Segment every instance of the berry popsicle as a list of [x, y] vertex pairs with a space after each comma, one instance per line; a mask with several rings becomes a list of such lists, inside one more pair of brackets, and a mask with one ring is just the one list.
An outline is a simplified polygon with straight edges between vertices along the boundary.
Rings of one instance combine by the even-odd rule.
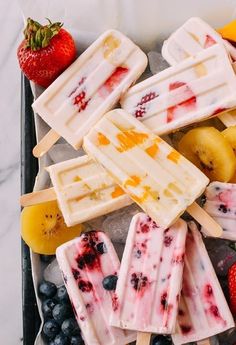
[[186, 248], [184, 269], [183, 278], [183, 286], [180, 301], [177, 322], [177, 333], [171, 337], [175, 345], [181, 345], [187, 343], [201, 340], [222, 332], [230, 328], [234, 327], [234, 322], [228, 306], [209, 257], [201, 236], [194, 222], [190, 222], [186, 243]]
[[216, 44], [209, 48], [201, 51], [196, 55], [188, 58], [176, 65], [168, 68], [130, 88], [121, 101], [122, 108], [144, 123], [148, 127], [156, 133], [160, 135], [165, 134], [190, 124], [204, 120], [212, 116], [218, 115], [236, 106], [236, 77], [226, 51], [222, 45]]
[[[217, 33], [214, 29], [201, 19], [196, 17], [193, 17], [188, 20], [178, 29], [164, 42], [162, 50], [162, 54], [165, 60], [171, 65], [175, 65], [181, 62], [190, 56], [195, 56], [204, 49], [206, 49], [217, 43], [218, 44], [225, 48], [230, 55], [232, 61], [236, 61], [236, 49], [227, 41], [222, 39], [219, 33]], [[236, 124], [236, 116], [234, 111], [219, 116], [220, 120], [228, 127]], [[232, 64], [235, 70], [235, 63]]]
[[52, 129], [33, 150], [35, 156], [41, 156], [62, 136], [77, 150], [82, 144], [83, 137], [96, 122], [101, 118], [104, 113], [113, 108], [116, 103], [124, 92], [136, 81], [146, 68], [147, 64], [147, 57], [133, 42], [120, 32], [113, 30], [109, 30], [103, 34], [63, 73], [53, 82], [33, 104], [33, 108]]
[[206, 200], [204, 207], [205, 210], [216, 222], [220, 224], [223, 230], [221, 237], [229, 240], [236, 241], [236, 184], [231, 183], [213, 182], [206, 188], [205, 194]]
[[[203, 193], [209, 181], [207, 177], [191, 163], [159, 137], [155, 135], [149, 130], [139, 121], [121, 109], [117, 109], [108, 113], [98, 122], [84, 139], [84, 146], [85, 150], [106, 168], [117, 184], [161, 227], [166, 228], [175, 222], [186, 209], [189, 205], [188, 211], [195, 217], [197, 217], [200, 223], [204, 222], [206, 213], [201, 213], [201, 217], [198, 217], [198, 210], [202, 209], [192, 202]], [[211, 230], [217, 237], [222, 231], [214, 221]]]
[[131, 204], [133, 202], [123, 190], [116, 184], [103, 167], [86, 155], [84, 156], [58, 163], [47, 168], [54, 188], [39, 191], [23, 195], [21, 198], [21, 206], [28, 206], [52, 200], [57, 200], [67, 226], [72, 226], [106, 214]]
[[112, 306], [115, 302], [115, 286], [120, 265], [119, 260], [111, 242], [103, 232], [93, 231], [81, 235], [81, 236], [61, 246], [57, 250], [56, 255], [73, 308], [78, 323], [81, 329], [82, 335], [86, 345], [124, 345], [136, 340], [136, 333], [115, 328], [109, 325], [109, 320], [112, 310]]
[[[116, 302], [113, 306], [113, 313], [110, 321], [111, 325], [125, 329], [129, 329], [147, 333], [160, 333], [168, 334], [174, 332], [182, 281], [187, 225], [184, 221], [180, 219], [168, 229], [161, 228], [144, 213], [139, 213], [133, 217], [130, 226], [123, 256], [116, 289], [115, 294]], [[142, 337], [142, 333], [138, 333], [138, 341]], [[149, 344], [149, 340], [147, 336], [145, 344]]]

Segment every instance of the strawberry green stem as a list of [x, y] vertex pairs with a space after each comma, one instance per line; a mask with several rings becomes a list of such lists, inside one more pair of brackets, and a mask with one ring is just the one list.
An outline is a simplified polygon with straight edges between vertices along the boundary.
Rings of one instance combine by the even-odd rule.
[[28, 17], [26, 28], [25, 27], [24, 32], [26, 43], [26, 48], [29, 48], [35, 51], [48, 46], [52, 37], [53, 37], [58, 34], [63, 24], [59, 22], [53, 23], [48, 19], [49, 24], [44, 26]]

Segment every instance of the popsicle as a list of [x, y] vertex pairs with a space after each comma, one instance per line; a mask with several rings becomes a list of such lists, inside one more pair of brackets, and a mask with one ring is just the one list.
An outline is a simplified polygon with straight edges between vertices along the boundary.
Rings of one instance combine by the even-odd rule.
[[220, 224], [223, 230], [221, 237], [229, 240], [236, 241], [236, 184], [231, 183], [213, 182], [207, 187], [205, 193], [206, 201], [204, 207], [205, 211]]
[[201, 121], [210, 117], [218, 115], [236, 106], [236, 77], [226, 51], [222, 45], [216, 44], [209, 48], [201, 51], [196, 55], [188, 58], [176, 65], [168, 68], [157, 74], [131, 87], [121, 100], [121, 104], [122, 108], [144, 123], [148, 127], [158, 134], [165, 134], [190, 124]]
[[62, 136], [67, 141], [77, 150], [81, 145], [83, 137], [89, 130], [102, 116], [107, 111], [112, 109], [121, 96], [128, 88], [132, 84], [136, 81], [146, 68], [147, 64], [147, 57], [133, 42], [120, 32], [113, 30], [109, 30], [103, 34], [82, 54], [78, 58], [72, 65], [53, 82], [33, 104], [33, 108], [52, 129], [33, 150], [35, 156], [41, 156]]
[[[113, 306], [113, 313], [110, 320], [111, 325], [125, 329], [135, 330], [146, 333], [161, 333], [168, 334], [174, 332], [181, 288], [185, 249], [185, 243], [187, 231], [187, 225], [184, 221], [180, 219], [169, 228], [165, 229], [158, 226], [149, 216], [144, 213], [139, 213], [133, 217], [130, 226], [123, 256], [116, 289], [115, 294], [116, 302]], [[138, 341], [142, 337], [142, 333], [138, 333]], [[149, 344], [148, 337], [145, 344]]]
[[[197, 197], [202, 194], [209, 181], [203, 173], [160, 138], [147, 129], [143, 124], [132, 116], [120, 109], [116, 109], [108, 113], [98, 122], [84, 139], [84, 147], [88, 154], [90, 155], [104, 166], [116, 182], [157, 224], [165, 229], [176, 221], [188, 206], [188, 212], [199, 219], [200, 224], [206, 220], [204, 213], [199, 214], [199, 205], [192, 204]], [[215, 222], [211, 224], [214, 233], [219, 235], [222, 231]]]
[[[215, 44], [218, 44], [225, 48], [231, 57], [233, 67], [236, 71], [235, 63], [236, 57], [236, 50], [234, 46], [229, 42], [222, 39], [220, 34], [216, 32], [213, 28], [201, 19], [197, 17], [193, 17], [188, 20], [178, 29], [164, 42], [162, 50], [162, 54], [165, 60], [171, 65], [175, 65], [181, 62], [190, 56], [195, 56], [204, 49], [208, 48]], [[231, 113], [231, 112], [219, 116], [220, 120], [228, 127], [236, 124], [236, 117], [235, 112]]]
[[77, 238], [58, 247], [56, 254], [57, 260], [62, 273], [66, 288], [69, 295], [76, 319], [81, 329], [82, 336], [86, 345], [123, 345], [136, 340], [136, 332], [126, 331], [113, 327], [109, 325], [109, 317], [112, 311], [115, 300], [115, 286], [120, 265], [119, 260], [111, 242], [105, 233], [97, 231], [94, 231], [83, 234]]
[[49, 172], [54, 188], [47, 189], [42, 191], [27, 194], [22, 196], [21, 203], [24, 206], [35, 204], [57, 199], [65, 221], [68, 226], [72, 226], [89, 220], [116, 210], [131, 204], [133, 202], [123, 190], [116, 184], [103, 167], [86, 155], [84, 156], [58, 163], [47, 168]]
[[187, 343], [201, 340], [222, 332], [230, 328], [234, 327], [234, 322], [218, 280], [204, 244], [201, 235], [194, 222], [189, 222], [189, 231], [187, 236], [183, 279], [183, 286], [180, 301], [177, 322], [177, 333], [171, 337], [175, 345], [181, 345]]

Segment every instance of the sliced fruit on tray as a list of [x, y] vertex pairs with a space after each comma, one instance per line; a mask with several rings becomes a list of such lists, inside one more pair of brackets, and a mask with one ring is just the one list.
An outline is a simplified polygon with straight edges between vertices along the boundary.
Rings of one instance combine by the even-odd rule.
[[[229, 143], [233, 149], [236, 158], [236, 126], [232, 126], [230, 127], [229, 127], [222, 132], [222, 134]], [[236, 183], [236, 170], [235, 173], [230, 182]]]
[[24, 34], [25, 37], [18, 48], [17, 55], [20, 67], [28, 79], [43, 87], [47, 87], [76, 59], [76, 50], [75, 43], [69, 32], [62, 28], [61, 22], [53, 23], [49, 20], [49, 24], [44, 26], [28, 17], [26, 29], [25, 27]]
[[65, 223], [61, 212], [58, 206], [56, 201], [52, 201], [24, 208], [21, 215], [21, 235], [24, 240], [28, 245], [35, 253], [44, 254], [50, 255], [55, 253], [57, 247], [63, 243], [68, 241], [80, 235], [83, 229], [83, 225], [78, 224], [78, 225], [71, 227], [67, 227]]
[[227, 182], [231, 180], [235, 172], [236, 166], [236, 159], [232, 148], [228, 141], [224, 137], [216, 128], [212, 127], [199, 127], [189, 131], [188, 133], [183, 136], [179, 143], [178, 147], [179, 151], [202, 171], [208, 176], [211, 181]]

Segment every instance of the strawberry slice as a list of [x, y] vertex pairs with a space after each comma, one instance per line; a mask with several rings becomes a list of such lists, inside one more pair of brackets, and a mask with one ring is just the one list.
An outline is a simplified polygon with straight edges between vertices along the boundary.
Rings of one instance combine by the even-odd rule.
[[204, 44], [204, 48], [208, 48], [215, 44], [216, 44], [216, 42], [210, 35], [206, 35], [205, 41]]
[[120, 67], [117, 67], [110, 77], [106, 80], [104, 84], [100, 87], [99, 92], [102, 97], [105, 97], [113, 91], [117, 85], [119, 85], [129, 71], [129, 69], [128, 68], [119, 66]]
[[185, 113], [191, 111], [195, 109], [196, 105], [196, 97], [195, 95], [188, 85], [184, 82], [177, 82], [179, 81], [172, 83], [169, 86], [169, 91], [171, 91], [183, 86], [186, 86], [185, 93], [187, 93], [188, 97], [188, 99], [174, 106], [168, 108], [167, 111], [167, 123], [173, 121], [178, 110], [179, 111], [182, 107]]
[[228, 283], [230, 299], [230, 307], [231, 311], [235, 316], [236, 314], [236, 261], [230, 268], [228, 272]]

